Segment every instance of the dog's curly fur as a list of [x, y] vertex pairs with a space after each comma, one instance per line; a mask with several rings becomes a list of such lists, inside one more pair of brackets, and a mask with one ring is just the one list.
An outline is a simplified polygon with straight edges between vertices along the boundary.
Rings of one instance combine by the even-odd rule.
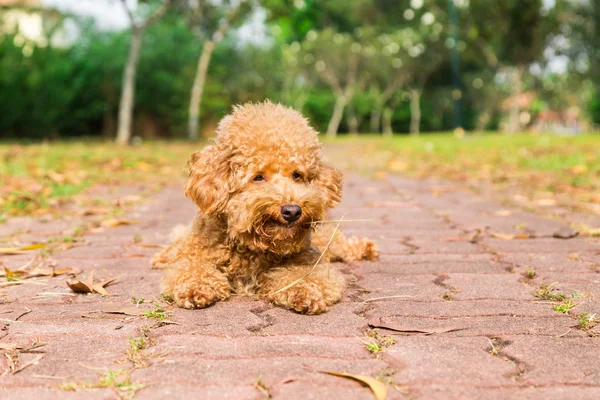
[[[327, 262], [321, 262], [309, 276], [287, 290], [275, 293], [311, 270], [333, 233], [332, 225], [313, 223], [324, 220], [327, 211], [341, 200], [343, 175], [325, 161], [315, 132], [301, 114], [289, 108], [268, 102], [238, 106], [219, 123], [215, 143], [192, 155], [188, 165], [190, 171], [184, 194], [197, 204], [200, 211], [189, 226], [175, 228], [171, 245], [155, 255], [152, 261], [153, 267], [165, 269], [161, 285], [161, 292], [171, 295], [178, 306], [186, 308], [204, 308], [219, 300], [225, 300], [233, 294], [256, 295], [301, 313], [319, 314], [341, 299], [345, 283], [342, 273], [333, 268], [328, 272]], [[328, 252], [332, 260], [343, 261], [378, 258], [378, 249], [371, 240], [356, 238], [346, 239], [341, 233], [334, 238]], [[282, 215], [282, 205], [296, 204], [303, 210], [298, 220], [288, 223]]]

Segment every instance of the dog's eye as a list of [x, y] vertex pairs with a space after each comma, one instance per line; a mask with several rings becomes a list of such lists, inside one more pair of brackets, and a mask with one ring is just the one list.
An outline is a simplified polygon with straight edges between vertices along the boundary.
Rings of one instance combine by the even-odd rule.
[[292, 179], [295, 181], [299, 181], [303, 180], [303, 175], [298, 172], [294, 172], [292, 175]]
[[255, 182], [257, 182], [264, 181], [265, 179], [263, 175], [258, 175], [253, 178], [254, 183]]

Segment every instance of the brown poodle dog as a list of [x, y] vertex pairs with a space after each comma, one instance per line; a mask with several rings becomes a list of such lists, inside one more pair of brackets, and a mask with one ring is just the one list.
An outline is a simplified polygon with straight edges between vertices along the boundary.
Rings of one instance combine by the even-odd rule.
[[[334, 226], [319, 222], [325, 219], [327, 210], [339, 203], [342, 192], [342, 175], [323, 159], [317, 133], [300, 113], [281, 105], [266, 102], [235, 107], [233, 113], [220, 122], [214, 144], [192, 155], [188, 164], [190, 171], [184, 194], [197, 204], [200, 211], [189, 226], [176, 228], [171, 245], [154, 256], [151, 264], [156, 268], [165, 268], [160, 291], [171, 295], [178, 306], [186, 308], [204, 308], [235, 293], [241, 295], [257, 295], [274, 303], [303, 313], [314, 314], [322, 313], [341, 299], [345, 285], [343, 275], [334, 268], [329, 269], [327, 260], [321, 261], [311, 273], [292, 287], [278, 291], [310, 272], [332, 236]], [[358, 238], [345, 239], [342, 234], [336, 234], [327, 252], [330, 259], [340, 261], [378, 258], [378, 249], [372, 241]]]

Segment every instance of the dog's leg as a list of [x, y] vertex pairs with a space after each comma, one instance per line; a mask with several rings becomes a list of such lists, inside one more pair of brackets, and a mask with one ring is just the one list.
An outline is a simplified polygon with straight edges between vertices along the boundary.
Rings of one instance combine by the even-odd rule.
[[[342, 231], [338, 230], [329, 248], [330, 257], [332, 261], [374, 260], [378, 260], [379, 252], [377, 245], [370, 239], [354, 237], [346, 238]], [[335, 229], [332, 224], [320, 224], [312, 235], [312, 244], [316, 245], [321, 251], [325, 248], [331, 237]]]
[[312, 266], [287, 266], [274, 269], [266, 274], [266, 281], [260, 290], [260, 294], [277, 305], [292, 309], [300, 313], [313, 314], [319, 314], [325, 312], [329, 306], [339, 301], [342, 297], [345, 286], [345, 279], [337, 269], [331, 269], [328, 275], [327, 266], [319, 265], [314, 271], [300, 282], [290, 288], [278, 293], [275, 292], [300, 278], [312, 269]]
[[170, 238], [171, 243], [163, 249], [154, 254], [151, 260], [151, 265], [153, 269], [165, 269], [177, 261], [180, 250], [184, 241], [188, 236], [191, 227], [184, 225], [178, 225], [171, 231]]
[[165, 271], [161, 283], [161, 292], [164, 294], [171, 294], [177, 306], [188, 309], [199, 308], [204, 308], [218, 301], [224, 300], [231, 296], [232, 289], [226, 276], [215, 268], [214, 266], [186, 259], [182, 259], [171, 265], [169, 269]]

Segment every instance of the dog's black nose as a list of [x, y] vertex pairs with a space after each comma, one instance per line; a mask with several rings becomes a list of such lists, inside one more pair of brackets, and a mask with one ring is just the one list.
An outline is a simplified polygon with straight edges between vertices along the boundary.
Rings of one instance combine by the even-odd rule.
[[292, 223], [296, 221], [301, 217], [302, 211], [301, 207], [295, 204], [286, 204], [288, 205], [284, 205], [281, 209], [281, 214], [284, 220], [288, 222], [288, 223]]

